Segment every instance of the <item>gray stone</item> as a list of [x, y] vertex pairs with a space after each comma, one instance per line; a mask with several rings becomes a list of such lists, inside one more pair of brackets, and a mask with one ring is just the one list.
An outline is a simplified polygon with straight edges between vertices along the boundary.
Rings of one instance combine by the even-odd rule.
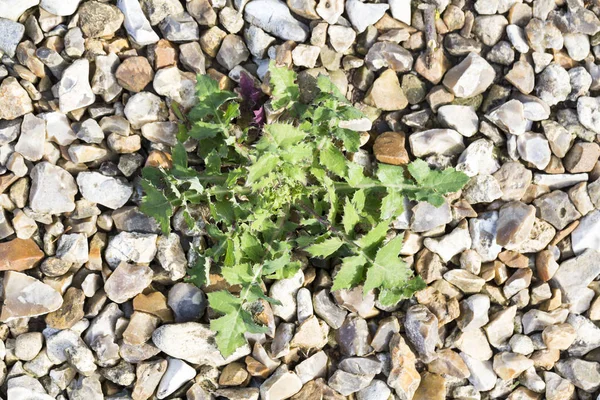
[[104, 289], [108, 298], [112, 301], [119, 304], [131, 299], [140, 293], [152, 282], [153, 272], [149, 267], [142, 265], [134, 265], [123, 262], [112, 273], [105, 282]]
[[484, 59], [475, 53], [470, 53], [463, 61], [448, 71], [444, 76], [443, 85], [451, 91], [456, 97], [463, 98], [470, 98], [482, 93], [491, 85], [495, 77], [495, 71]]
[[593, 249], [587, 249], [582, 254], [575, 258], [562, 262], [559, 268], [551, 280], [552, 284], [561, 289], [564, 302], [573, 303], [582, 295], [582, 289], [586, 288], [600, 273], [600, 264], [599, 253]]
[[25, 114], [21, 127], [21, 133], [15, 147], [15, 151], [21, 154], [26, 159], [30, 161], [38, 161], [44, 156], [44, 144], [46, 137], [46, 122], [41, 118], [36, 117], [32, 114]]
[[122, 232], [110, 238], [105, 253], [105, 260], [110, 267], [115, 268], [122, 262], [130, 262], [144, 264], [149, 264], [154, 258], [157, 252], [157, 235], [153, 234], [149, 234], [125, 232]]
[[555, 365], [557, 372], [565, 378], [572, 382], [575, 386], [587, 392], [592, 393], [600, 387], [600, 364], [596, 362], [586, 361], [574, 358], [569, 358], [565, 360], [559, 360]]
[[187, 13], [180, 14], [166, 17], [159, 25], [161, 31], [165, 39], [175, 42], [184, 42], [197, 41], [200, 36], [199, 28], [197, 23], [192, 16]]
[[201, 289], [189, 283], [177, 283], [169, 290], [168, 299], [168, 305], [173, 311], [176, 323], [185, 322], [193, 322], [198, 320], [202, 317], [207, 306], [207, 299]]
[[382, 18], [385, 13], [389, 8], [389, 5], [385, 4], [362, 3], [358, 0], [347, 0], [345, 5], [347, 14], [350, 21], [358, 33], [364, 32], [368, 26], [372, 25]]
[[13, 120], [21, 116], [34, 111], [32, 102], [27, 92], [19, 83], [15, 77], [6, 77], [0, 84], [0, 120]]
[[25, 32], [25, 27], [21, 24], [13, 21], [9, 19], [0, 18], [0, 50], [6, 54], [10, 57], [14, 57], [16, 50], [17, 46], [22, 39]]
[[534, 201], [535, 206], [539, 209], [540, 217], [551, 224], [559, 230], [565, 228], [568, 224], [577, 219], [581, 216], [565, 192], [558, 190], [556, 190], [548, 194], [543, 195]]
[[544, 170], [550, 162], [551, 156], [551, 152], [549, 144], [544, 135], [532, 132], [526, 132], [517, 137], [517, 149], [518, 153], [522, 159], [534, 165], [537, 169]]
[[406, 315], [404, 323], [407, 338], [416, 350], [423, 361], [427, 363], [437, 358], [435, 352], [435, 348], [440, 340], [438, 334], [438, 319], [424, 305], [416, 305], [409, 308]]

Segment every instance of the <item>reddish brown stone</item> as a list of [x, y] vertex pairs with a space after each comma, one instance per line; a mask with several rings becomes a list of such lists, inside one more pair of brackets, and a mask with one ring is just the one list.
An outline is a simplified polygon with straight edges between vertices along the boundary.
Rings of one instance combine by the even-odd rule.
[[154, 49], [154, 61], [155, 69], [159, 70], [158, 69], [170, 66], [176, 65], [178, 57], [177, 56], [177, 52], [174, 46], [168, 41], [162, 38], [156, 45]]
[[150, 64], [145, 57], [138, 56], [134, 57], [130, 57], [124, 60], [118, 68], [115, 75], [119, 84], [126, 89], [133, 92], [141, 92], [152, 80], [154, 76], [154, 73]]
[[32, 239], [17, 239], [4, 243], [0, 243], [0, 271], [21, 271], [33, 268], [41, 261], [44, 256], [44, 253]]
[[405, 148], [405, 135], [401, 132], [393, 132], [386, 132], [376, 138], [373, 148], [374, 153], [377, 160], [384, 163], [396, 165], [405, 165], [410, 161], [408, 154]]

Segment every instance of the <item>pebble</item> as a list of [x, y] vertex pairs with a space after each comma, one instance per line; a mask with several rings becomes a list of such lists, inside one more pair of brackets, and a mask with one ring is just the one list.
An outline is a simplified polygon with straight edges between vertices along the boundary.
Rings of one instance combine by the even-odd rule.
[[62, 304], [63, 300], [61, 295], [51, 287], [34, 278], [19, 272], [11, 271], [7, 271], [4, 276], [3, 289], [3, 297], [4, 301], [0, 317], [1, 322], [7, 322], [18, 318], [29, 317], [46, 314], [57, 310]]
[[72, 111], [91, 105], [95, 100], [95, 95], [92, 90], [89, 83], [89, 62], [86, 58], [74, 61], [63, 73], [58, 92], [61, 112], [66, 113]]
[[478, 95], [484, 92], [492, 83], [495, 77], [495, 71], [484, 59], [475, 53], [471, 53], [460, 63], [451, 69], [445, 74], [443, 82], [444, 86], [450, 90], [456, 97], [463, 98], [470, 98]]
[[0, 18], [0, 50], [6, 54], [10, 57], [14, 57], [17, 47], [19, 43], [22, 39], [24, 35], [25, 31], [25, 27], [21, 24], [5, 18]]
[[570, 83], [570, 79], [567, 71], [558, 64], [552, 63], [545, 68], [536, 78], [535, 92], [537, 96], [550, 106], [555, 105], [560, 102], [565, 101], [572, 89]]
[[202, 291], [197, 287], [188, 283], [178, 283], [170, 289], [168, 299], [168, 305], [173, 311], [175, 322], [190, 322], [199, 320], [202, 317], [207, 306], [207, 302], [206, 297]]
[[345, 9], [346, 7], [346, 12], [351, 23], [358, 33], [364, 32], [367, 28], [369, 26], [374, 24], [382, 18], [385, 13], [389, 8], [389, 5], [385, 4], [381, 4], [363, 3], [358, 0], [346, 0]]
[[33, 106], [30, 98], [26, 91], [14, 77], [6, 77], [0, 84], [0, 119], [8, 120], [12, 120], [29, 113], [33, 112]]
[[281, 400], [289, 398], [300, 391], [302, 387], [302, 383], [299, 377], [293, 372], [287, 370], [286, 366], [281, 367], [264, 382], [260, 387], [260, 393], [261, 399], [270, 400]]
[[121, 263], [113, 272], [106, 281], [104, 287], [107, 297], [116, 303], [122, 303], [133, 298], [144, 290], [152, 282], [153, 272], [149, 267], [142, 265], [137, 265]]
[[117, 0], [117, 6], [124, 15], [124, 25], [128, 34], [134, 42], [141, 46], [144, 46], [155, 43], [159, 41], [159, 37], [152, 29], [149, 22], [143, 12], [140, 3], [136, 0]]
[[216, 366], [222, 366], [247, 355], [251, 352], [248, 345], [242, 346], [236, 350], [233, 354], [225, 359], [218, 350], [214, 342], [214, 333], [205, 325], [194, 322], [188, 322], [186, 323], [162, 325], [153, 332], [152, 339], [153, 343], [162, 351], [174, 358], [178, 358], [193, 364], [206, 364]]
[[117, 209], [121, 207], [128, 201], [132, 194], [132, 189], [130, 185], [116, 178], [105, 176], [98, 172], [81, 172], [77, 177], [77, 184], [83, 197], [91, 202], [100, 204], [112, 209]]
[[386, 69], [374, 82], [372, 86], [367, 93], [364, 100], [366, 104], [388, 111], [400, 110], [404, 109], [408, 105], [408, 101], [400, 85], [396, 72], [390, 69]]
[[119, 85], [125, 89], [134, 92], [141, 92], [152, 80], [154, 76], [154, 73], [148, 61], [145, 57], [129, 57], [122, 62], [117, 68], [114, 75]]
[[244, 18], [249, 24], [254, 25], [263, 30], [271, 34], [284, 40], [291, 40], [299, 42], [304, 42], [308, 36], [308, 27], [304, 24], [293, 17], [285, 4], [279, 0], [253, 0], [247, 4], [244, 10]]

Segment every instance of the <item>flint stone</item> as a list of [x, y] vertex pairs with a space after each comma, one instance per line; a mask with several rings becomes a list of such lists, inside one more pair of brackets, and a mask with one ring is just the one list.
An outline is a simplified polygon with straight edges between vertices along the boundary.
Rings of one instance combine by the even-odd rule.
[[278, 0], [255, 0], [248, 3], [244, 9], [245, 20], [250, 24], [258, 27], [284, 40], [292, 40], [300, 43], [305, 42], [308, 37], [309, 30], [307, 26], [293, 17], [285, 3]]
[[125, 16], [124, 23], [125, 27], [129, 35], [138, 45], [143, 46], [155, 43], [159, 41], [159, 37], [153, 30], [149, 22], [143, 12], [140, 4], [138, 0], [117, 0], [117, 6]]
[[49, 313], [58, 310], [63, 302], [62, 296], [56, 290], [36, 279], [19, 272], [12, 271], [8, 271], [4, 274], [3, 289], [3, 305], [0, 317], [0, 321], [5, 322], [24, 317], [32, 317]]
[[449, 89], [456, 97], [463, 98], [470, 98], [478, 95], [484, 92], [492, 83], [495, 77], [495, 71], [486, 60], [475, 53], [470, 53], [462, 62], [451, 69], [445, 75], [443, 81], [443, 85]]
[[563, 297], [563, 301], [567, 303], [574, 303], [582, 294], [582, 289], [586, 288], [600, 273], [600, 253], [593, 249], [586, 249], [582, 254], [574, 258], [562, 262], [559, 268], [550, 281], [556, 287], [560, 289]]
[[186, 322], [188, 323], [163, 325], [156, 329], [152, 336], [153, 343], [161, 350], [167, 354], [173, 357], [182, 359], [193, 364], [206, 364], [218, 367], [228, 364], [245, 356], [250, 354], [250, 347], [246, 344], [237, 349], [234, 353], [225, 359], [221, 354], [216, 345], [214, 337], [215, 333], [206, 325], [194, 322]]
[[39, 213], [56, 215], [68, 212], [72, 212], [75, 208], [74, 198], [78, 191], [74, 178], [68, 172], [61, 168], [46, 162], [42, 162], [35, 165], [31, 172], [31, 178], [32, 182], [29, 195], [29, 204], [32, 210]]
[[98, 172], [80, 172], [77, 177], [77, 184], [83, 197], [91, 202], [103, 205], [112, 209], [117, 209], [121, 207], [128, 201], [132, 194], [133, 190], [130, 184], [117, 179], [113, 177], [106, 176]]

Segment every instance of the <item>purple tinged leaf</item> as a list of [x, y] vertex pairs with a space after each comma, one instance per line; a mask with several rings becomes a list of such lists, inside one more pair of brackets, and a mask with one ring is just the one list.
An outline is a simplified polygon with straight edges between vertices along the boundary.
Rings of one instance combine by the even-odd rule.
[[253, 111], [254, 116], [253, 120], [253, 124], [257, 126], [258, 127], [262, 127], [265, 123], [265, 117], [264, 106], [262, 106], [258, 109]]
[[253, 79], [246, 73], [242, 72], [240, 79], [240, 86], [242, 98], [249, 104], [249, 108], [253, 109], [257, 105], [260, 98], [262, 94], [261, 90], [255, 86]]

